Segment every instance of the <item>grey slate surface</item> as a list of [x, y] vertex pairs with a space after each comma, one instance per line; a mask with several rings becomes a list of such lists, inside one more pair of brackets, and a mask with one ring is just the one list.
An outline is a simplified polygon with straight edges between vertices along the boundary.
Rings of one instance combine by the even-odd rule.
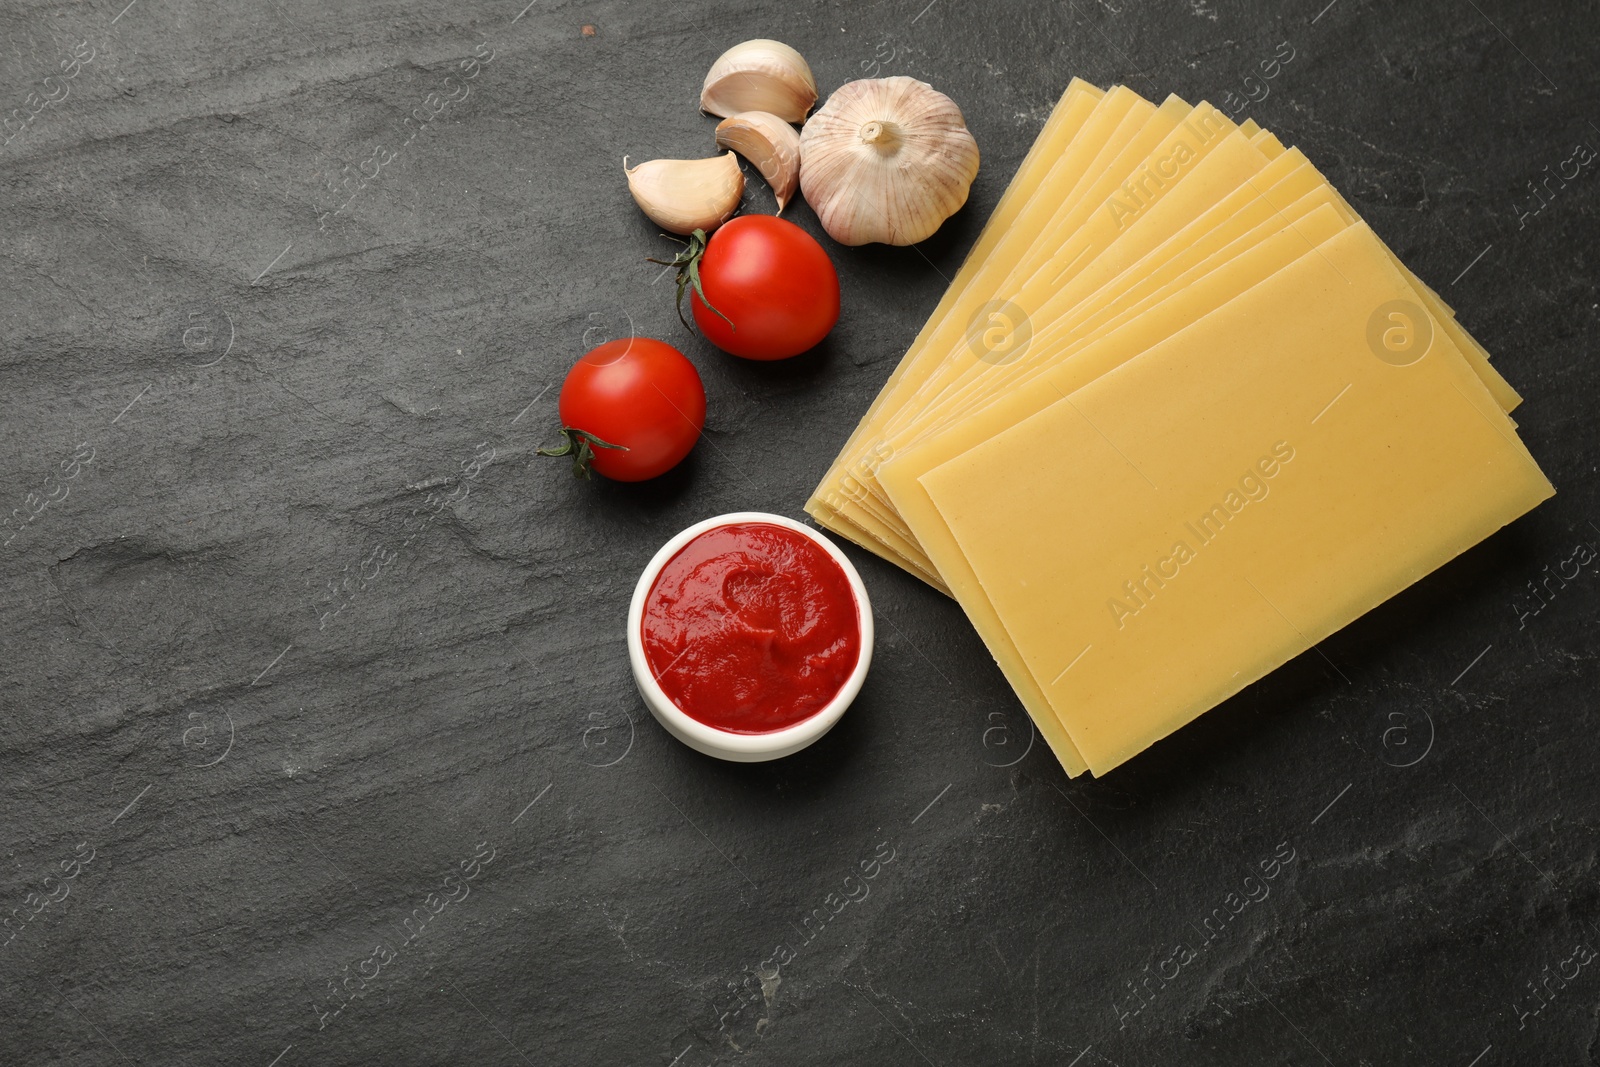
[[[1595, 781], [1599, 566], [1566, 563], [1600, 540], [1595, 451], [1596, 167], [1531, 193], [1582, 142], [1599, 149], [1594, 3], [1122, 0], [868, 3], [360, 2], [41, 1], [0, 4], [0, 111], [57, 96], [0, 149], [0, 511], [38, 516], [0, 528], [0, 901], [19, 931], [0, 951], [0, 1064], [535, 1064], [1540, 1064], [1597, 1062], [1600, 1030], [1600, 821]], [[1105, 779], [1069, 781], [1052, 760], [954, 603], [852, 547], [878, 608], [880, 647], [862, 698], [822, 744], [773, 766], [724, 766], [678, 746], [646, 715], [628, 680], [621, 626], [634, 576], [667, 536], [709, 514], [757, 508], [795, 514], [928, 312], [1070, 76], [1195, 99], [1270, 92], [1247, 112], [1307, 151], [1420, 276], [1441, 292], [1527, 398], [1518, 423], [1560, 495], [1438, 574]], [[845, 316], [820, 350], [777, 367], [742, 364], [683, 334], [648, 256], [665, 247], [625, 195], [620, 159], [709, 153], [712, 121], [695, 111], [699, 79], [723, 47], [755, 35], [783, 38], [809, 57], [825, 93], [864, 73], [921, 76], [960, 102], [984, 154], [970, 206], [919, 250], [837, 248]], [[683, 468], [650, 485], [583, 484], [529, 454], [553, 436], [555, 385], [587, 345], [630, 330], [684, 346], [708, 385], [708, 433]], [[1296, 55], [1270, 82], [1244, 82], [1285, 41]], [[363, 167], [378, 174], [352, 198], [326, 180]], [[413, 140], [404, 117], [454, 94]], [[752, 180], [748, 208], [771, 211], [770, 193]], [[475, 78], [444, 80], [476, 51]]]

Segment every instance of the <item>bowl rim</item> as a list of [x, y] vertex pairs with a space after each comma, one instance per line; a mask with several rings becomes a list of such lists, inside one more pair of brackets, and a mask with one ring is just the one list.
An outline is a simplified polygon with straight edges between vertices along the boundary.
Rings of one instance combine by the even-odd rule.
[[[809, 746], [832, 728], [860, 691], [872, 659], [874, 636], [872, 613], [866, 588], [854, 566], [836, 545], [816, 530], [788, 517], [765, 512], [747, 511], [722, 514], [692, 524], [667, 541], [648, 562], [636, 584], [628, 616], [628, 650], [634, 677], [651, 711], [687, 743], [707, 753], [725, 752], [732, 758], [745, 760], [764, 755], [785, 755]], [[702, 723], [677, 707], [660, 686], [644, 653], [641, 627], [645, 603], [662, 569], [686, 544], [711, 529], [738, 524], [771, 524], [799, 533], [821, 547], [844, 573], [856, 604], [860, 639], [857, 663], [832, 699], [819, 710], [797, 723], [778, 730], [756, 734], [735, 733]]]

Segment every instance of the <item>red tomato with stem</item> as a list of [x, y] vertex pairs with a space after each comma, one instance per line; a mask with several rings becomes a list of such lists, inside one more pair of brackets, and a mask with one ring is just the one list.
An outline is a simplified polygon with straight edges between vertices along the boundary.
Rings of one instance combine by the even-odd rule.
[[569, 371], [559, 395], [558, 409], [565, 441], [557, 447], [537, 449], [539, 455], [573, 456], [575, 475], [586, 477], [590, 468], [610, 479], [631, 482], [654, 478], [673, 468], [690, 452], [705, 425], [706, 399], [702, 382], [692, 363], [676, 348], [656, 339], [629, 337], [606, 342], [587, 353]]
[[[800, 226], [772, 215], [739, 216], [722, 225], [707, 238], [697, 235], [703, 249], [692, 269], [685, 266], [693, 317], [702, 334], [717, 347], [733, 355], [754, 360], [778, 360], [800, 354], [817, 345], [836, 324], [840, 311], [840, 290], [837, 272], [823, 247]], [[696, 251], [693, 238], [687, 256]]]

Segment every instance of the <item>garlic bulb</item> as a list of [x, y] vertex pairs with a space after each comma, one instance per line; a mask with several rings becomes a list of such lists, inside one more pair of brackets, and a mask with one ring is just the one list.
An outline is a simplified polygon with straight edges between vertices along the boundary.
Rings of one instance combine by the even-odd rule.
[[744, 42], [726, 51], [715, 61], [704, 81], [700, 102], [701, 110], [720, 117], [729, 117], [746, 111], [765, 111], [791, 123], [801, 123], [818, 98], [816, 81], [805, 59], [792, 47], [774, 40], [757, 39]]
[[755, 166], [773, 189], [780, 214], [798, 186], [800, 169], [800, 137], [791, 124], [768, 112], [753, 111], [740, 113], [724, 119], [716, 128], [716, 141], [719, 146], [736, 151]]
[[668, 231], [686, 235], [699, 228], [709, 232], [729, 219], [737, 210], [743, 193], [744, 179], [735, 153], [730, 151], [724, 155], [700, 160], [653, 160], [628, 169], [626, 156], [623, 164], [632, 196], [648, 217]]
[[849, 82], [836, 91], [801, 131], [801, 188], [825, 230], [843, 245], [877, 242], [906, 246], [924, 240], [964, 204], [979, 167], [979, 151], [955, 102], [917, 79], [900, 76]]

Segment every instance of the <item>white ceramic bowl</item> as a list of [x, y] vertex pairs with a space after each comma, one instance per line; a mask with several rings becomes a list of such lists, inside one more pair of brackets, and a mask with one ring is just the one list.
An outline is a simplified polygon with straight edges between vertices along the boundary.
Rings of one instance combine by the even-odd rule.
[[[867, 592], [854, 566], [830, 541], [811, 528], [780, 515], [756, 512], [741, 512], [717, 516], [686, 528], [663, 545], [641, 574], [632, 599], [628, 619], [627, 641], [633, 677], [647, 707], [658, 721], [678, 740], [705, 754], [730, 761], [757, 762], [781, 758], [809, 746], [831, 729], [859, 692], [870, 665], [874, 641], [873, 619]], [[855, 667], [833, 699], [813, 715], [787, 728], [759, 734], [735, 733], [715, 728], [690, 717], [667, 697], [650, 668], [642, 644], [642, 618], [646, 600], [662, 568], [691, 540], [714, 527], [748, 523], [772, 524], [797, 532], [821, 547], [843, 571], [856, 602], [860, 633], [860, 653]]]

